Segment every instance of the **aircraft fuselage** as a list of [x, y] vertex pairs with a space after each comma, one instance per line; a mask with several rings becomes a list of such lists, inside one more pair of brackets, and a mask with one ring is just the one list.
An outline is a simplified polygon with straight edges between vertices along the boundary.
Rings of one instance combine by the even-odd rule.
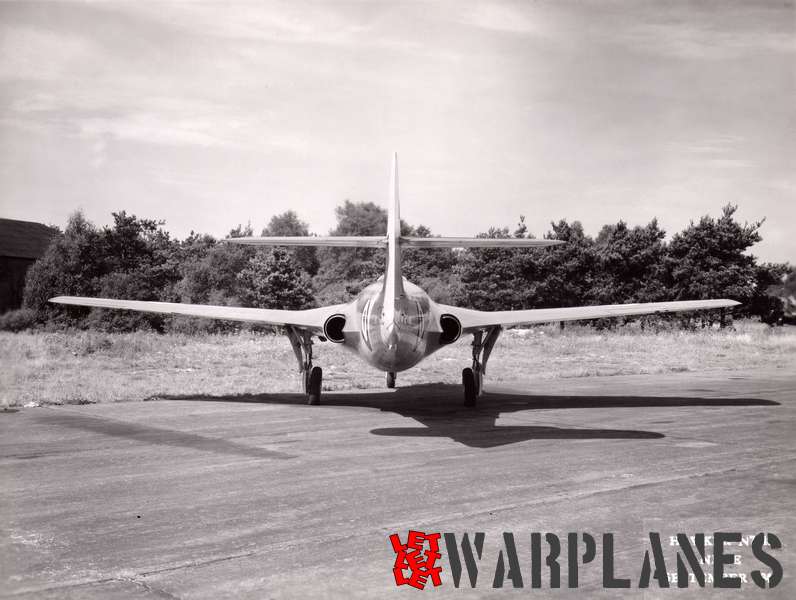
[[385, 372], [399, 372], [410, 368], [444, 345], [440, 340], [439, 310], [427, 293], [418, 286], [403, 278], [403, 293], [392, 302], [385, 303], [385, 287], [382, 279], [365, 288], [347, 308], [345, 316], [346, 324], [343, 330], [344, 340], [341, 344], [355, 352], [371, 365]]

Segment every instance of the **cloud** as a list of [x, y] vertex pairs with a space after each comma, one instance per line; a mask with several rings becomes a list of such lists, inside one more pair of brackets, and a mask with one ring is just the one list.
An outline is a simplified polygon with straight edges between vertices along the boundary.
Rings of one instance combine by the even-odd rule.
[[754, 165], [753, 161], [740, 159], [726, 158], [712, 158], [705, 161], [706, 165], [711, 167], [735, 169], [742, 168], [749, 168]]
[[205, 147], [222, 145], [227, 142], [217, 135], [218, 128], [212, 120], [206, 120], [185, 118], [167, 119], [158, 114], [138, 113], [139, 114], [121, 115], [110, 118], [96, 117], [79, 119], [78, 123], [81, 135], [93, 138], [109, 136], [118, 139], [156, 144], [179, 145], [196, 145]]
[[789, 54], [796, 52], [796, 37], [790, 32], [740, 30], [728, 31], [717, 30], [710, 22], [678, 22], [674, 23], [652, 23], [640, 24], [618, 35], [617, 39], [642, 51], [651, 51], [663, 55], [681, 59], [712, 60], [724, 60], [737, 58], [752, 52], [772, 52]]
[[727, 60], [758, 53], [792, 54], [796, 52], [796, 24], [794, 6], [786, 2], [781, 4], [723, 0], [719, 2], [670, 2], [663, 4], [656, 2], [635, 4], [636, 11], [624, 11], [622, 5], [614, 5], [615, 10], [611, 12], [615, 20], [614, 25], [608, 32], [613, 40], [636, 51], [656, 54], [667, 57], [688, 60]]
[[107, 144], [105, 138], [98, 138], [93, 142], [91, 149], [91, 155], [90, 164], [93, 169], [100, 169], [107, 163], [107, 153], [106, 155]]
[[724, 135], [704, 138], [684, 142], [675, 146], [675, 149], [701, 155], [714, 154], [724, 154], [735, 150], [746, 140], [742, 137], [737, 135]]
[[[220, 215], [232, 223], [294, 204], [310, 220], [344, 197], [380, 201], [390, 150], [402, 153], [407, 210], [414, 208], [439, 233], [465, 233], [520, 213], [537, 214], [537, 233], [562, 212], [595, 224], [619, 218], [647, 219], [662, 209], [684, 219], [729, 201], [747, 198], [753, 207], [793, 199], [793, 138], [785, 134], [794, 114], [791, 50], [796, 39], [792, 7], [725, 0], [718, 4], [639, 1], [518, 2], [299, 2], [0, 4], [0, 133], [6, 141], [0, 195], [27, 208], [35, 195], [45, 207], [53, 196], [107, 212], [109, 197], [142, 214], [151, 209], [170, 210], [176, 228], [216, 227]], [[206, 217], [189, 208], [198, 197], [207, 199]], [[484, 198], [500, 198], [484, 211]]]
[[21, 79], [37, 82], [52, 82], [59, 81], [73, 73], [74, 69], [83, 62], [92, 60], [98, 50], [97, 46], [90, 40], [73, 34], [32, 27], [4, 25], [0, 25], [0, 81], [16, 80]]
[[231, 3], [221, 5], [214, 3], [145, 2], [126, 5], [116, 5], [114, 9], [140, 17], [144, 17], [167, 24], [175, 29], [199, 35], [238, 40], [283, 42], [299, 44], [306, 43], [322, 45], [345, 45], [353, 42], [372, 28], [372, 21], [369, 10], [343, 12], [338, 4], [313, 3], [307, 4], [289, 2]]
[[466, 8], [460, 17], [460, 21], [474, 27], [500, 32], [520, 34], [531, 34], [545, 36], [549, 35], [550, 31], [541, 20], [541, 12], [530, 7], [528, 3], [480, 2], [476, 4], [465, 4]]

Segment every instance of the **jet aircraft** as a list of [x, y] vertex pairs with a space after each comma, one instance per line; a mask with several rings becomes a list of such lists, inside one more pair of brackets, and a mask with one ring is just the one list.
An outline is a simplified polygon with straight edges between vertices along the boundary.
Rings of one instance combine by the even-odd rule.
[[401, 236], [400, 227], [397, 157], [393, 156], [387, 231], [383, 236], [343, 236], [249, 237], [228, 239], [227, 242], [260, 246], [321, 246], [383, 248], [387, 251], [386, 272], [378, 280], [364, 288], [352, 302], [304, 310], [286, 310], [63, 296], [51, 298], [52, 303], [181, 315], [283, 326], [295, 353], [303, 387], [310, 404], [320, 404], [323, 369], [313, 365], [313, 338], [330, 341], [354, 352], [372, 366], [386, 373], [387, 388], [395, 387], [397, 373], [412, 367], [441, 348], [456, 341], [463, 335], [472, 335], [472, 363], [462, 371], [465, 406], [474, 406], [482, 392], [487, 364], [498, 337], [504, 329], [518, 325], [732, 307], [740, 303], [732, 300], [721, 299], [496, 311], [481, 311], [441, 304], [433, 301], [425, 291], [402, 276], [401, 259], [403, 248], [469, 248], [474, 247], [535, 248], [562, 244], [559, 240], [515, 238], [422, 238]]

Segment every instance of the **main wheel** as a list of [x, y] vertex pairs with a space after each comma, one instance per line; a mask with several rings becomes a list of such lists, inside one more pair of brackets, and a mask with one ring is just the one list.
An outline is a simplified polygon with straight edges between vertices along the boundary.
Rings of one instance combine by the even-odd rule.
[[387, 388], [391, 389], [395, 388], [396, 382], [396, 373], [394, 372], [387, 372], [385, 375], [386, 384]]
[[320, 404], [322, 380], [322, 369], [319, 367], [313, 367], [309, 375], [307, 388], [308, 398], [308, 404], [312, 405], [316, 405]]
[[479, 366], [474, 372], [475, 391], [476, 397], [481, 397], [483, 390], [483, 374]]
[[462, 372], [462, 380], [464, 391], [464, 405], [467, 407], [473, 407], [476, 405], [477, 391], [475, 377], [473, 370], [470, 368], [465, 368]]

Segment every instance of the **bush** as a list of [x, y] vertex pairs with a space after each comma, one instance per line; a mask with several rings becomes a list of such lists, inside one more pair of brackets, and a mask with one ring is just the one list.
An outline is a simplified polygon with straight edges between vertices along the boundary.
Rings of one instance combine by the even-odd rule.
[[224, 323], [220, 321], [180, 315], [170, 315], [164, 319], [164, 332], [169, 333], [192, 335], [203, 335], [224, 331]]
[[37, 314], [35, 310], [24, 308], [12, 310], [0, 315], [0, 330], [16, 332], [30, 328], [36, 323], [36, 318]]

